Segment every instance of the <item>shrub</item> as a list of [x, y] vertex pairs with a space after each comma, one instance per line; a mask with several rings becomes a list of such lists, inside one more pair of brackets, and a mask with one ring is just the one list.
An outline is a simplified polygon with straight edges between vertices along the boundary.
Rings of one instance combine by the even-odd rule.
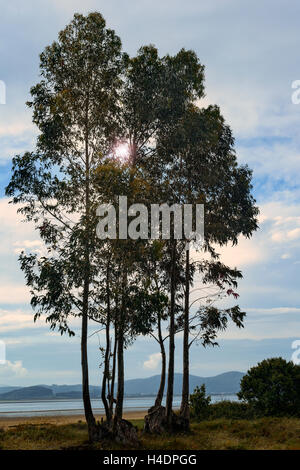
[[299, 414], [300, 394], [299, 380], [300, 376], [300, 366], [294, 364], [279, 357], [264, 360], [256, 366], [250, 369], [246, 375], [241, 379], [241, 390], [238, 394], [239, 398], [246, 401], [254, 410], [260, 414], [267, 416], [294, 415]]
[[199, 387], [197, 386], [194, 391], [194, 393], [190, 395], [190, 411], [191, 417], [199, 421], [203, 420], [208, 418], [209, 412], [209, 407], [211, 399], [211, 396], [206, 396], [206, 390], [204, 384]]
[[255, 418], [255, 414], [250, 406], [246, 403], [229, 401], [228, 400], [225, 400], [209, 405], [209, 419], [222, 419], [220, 418], [229, 419], [251, 419]]

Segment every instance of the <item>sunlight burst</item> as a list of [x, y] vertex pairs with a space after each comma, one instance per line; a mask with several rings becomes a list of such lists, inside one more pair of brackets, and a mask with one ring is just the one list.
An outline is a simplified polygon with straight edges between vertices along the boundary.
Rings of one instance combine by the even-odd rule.
[[123, 142], [118, 144], [117, 144], [115, 148], [114, 149], [114, 156], [122, 160], [127, 160], [125, 159], [129, 158], [130, 152], [130, 148], [128, 143], [127, 142]]

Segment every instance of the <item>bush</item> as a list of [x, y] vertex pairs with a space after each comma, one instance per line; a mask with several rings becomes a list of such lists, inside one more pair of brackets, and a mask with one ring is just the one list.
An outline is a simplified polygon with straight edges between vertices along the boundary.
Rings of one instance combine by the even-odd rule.
[[257, 413], [266, 416], [273, 416], [294, 415], [299, 414], [300, 396], [300, 366], [294, 364], [280, 357], [265, 360], [249, 370], [247, 374], [241, 379], [241, 390], [238, 394], [239, 399], [245, 400]]
[[252, 409], [248, 404], [240, 402], [236, 402], [225, 400], [209, 405], [209, 419], [222, 419], [220, 418], [229, 419], [251, 419], [255, 418], [255, 414]]
[[211, 399], [210, 396], [206, 396], [206, 390], [204, 384], [199, 387], [197, 386], [194, 391], [194, 393], [190, 395], [190, 411], [191, 417], [199, 421], [203, 420], [208, 418], [209, 412], [209, 407]]
[[206, 395], [205, 384], [200, 387], [196, 387], [193, 394], [190, 395], [190, 410], [191, 418], [197, 421], [218, 419], [222, 418], [227, 419], [250, 419], [254, 417], [253, 411], [249, 405], [245, 403], [228, 401], [228, 400], [221, 401], [217, 403], [211, 404], [211, 397]]

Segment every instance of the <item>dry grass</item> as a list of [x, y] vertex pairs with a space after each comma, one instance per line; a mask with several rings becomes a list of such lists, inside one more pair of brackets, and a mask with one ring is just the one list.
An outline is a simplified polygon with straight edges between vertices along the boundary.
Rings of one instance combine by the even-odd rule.
[[[245, 449], [254, 450], [260, 449], [271, 450], [279, 449], [300, 450], [300, 419], [292, 418], [264, 418], [250, 421], [246, 420], [228, 420], [222, 419], [193, 424], [191, 434], [150, 436], [141, 433], [143, 423], [141, 419], [133, 422], [139, 429], [141, 445], [141, 449], [154, 450], [219, 450]], [[92, 446], [88, 445], [86, 425], [82, 422], [58, 425], [46, 422], [35, 424], [22, 424], [0, 431], [0, 450], [14, 449], [36, 450], [47, 449], [121, 449], [120, 445], [104, 442]]]

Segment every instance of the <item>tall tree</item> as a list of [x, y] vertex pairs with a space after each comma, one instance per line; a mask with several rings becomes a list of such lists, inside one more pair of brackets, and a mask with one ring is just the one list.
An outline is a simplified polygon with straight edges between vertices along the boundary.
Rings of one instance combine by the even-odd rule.
[[[126, 57], [126, 67], [121, 95], [120, 132], [116, 137], [111, 156], [118, 156], [118, 149], [120, 145], [124, 147], [123, 158], [132, 169], [128, 183], [129, 187], [135, 187], [135, 180], [141, 172], [145, 180], [149, 182], [149, 186], [153, 189], [151, 182], [158, 175], [153, 175], [153, 165], [155, 165], [156, 141], [159, 134], [164, 128], [165, 132], [181, 118], [186, 109], [187, 103], [203, 95], [203, 67], [199, 62], [194, 52], [182, 50], [174, 56], [159, 57], [156, 47], [146, 45], [139, 50], [137, 56], [132, 58]], [[117, 327], [118, 355], [119, 360], [118, 379], [119, 396], [116, 409], [119, 420], [122, 414], [122, 408], [121, 403], [123, 394], [122, 383], [124, 375], [123, 368], [124, 329], [125, 325], [122, 320], [128, 316], [125, 312], [127, 302], [124, 298], [120, 304], [121, 312]], [[131, 292], [127, 285], [132, 275], [132, 268], [136, 266], [135, 259], [138, 250], [128, 240], [119, 242], [127, 254], [124, 260], [123, 267], [124, 271], [121, 275], [121, 292]], [[153, 197], [158, 197], [157, 202], [165, 202], [158, 185], [156, 183], [156, 196], [151, 192], [148, 197], [146, 204], [153, 202]], [[114, 196], [127, 193], [122, 193], [121, 186], [117, 185]]]
[[33, 109], [33, 121], [40, 130], [36, 152], [15, 157], [13, 163], [13, 175], [6, 194], [13, 197], [13, 203], [23, 203], [20, 211], [36, 224], [48, 250], [48, 255], [39, 259], [35, 256], [23, 254], [21, 258], [21, 268], [25, 271], [27, 282], [32, 292], [32, 304], [39, 315], [45, 312], [52, 328], [58, 325], [62, 333], [68, 330], [67, 317], [74, 314], [81, 317], [81, 357], [84, 410], [88, 426], [90, 439], [94, 439], [97, 431], [90, 400], [87, 348], [88, 320], [97, 314], [97, 292], [95, 281], [99, 276], [95, 250], [95, 210], [97, 203], [97, 194], [94, 190], [94, 170], [97, 166], [101, 155], [108, 152], [118, 127], [118, 105], [123, 59], [121, 52], [121, 41], [112, 30], [106, 28], [105, 21], [100, 13], [92, 13], [85, 17], [77, 13], [70, 24], [59, 34], [58, 39], [45, 49], [40, 58], [41, 81], [31, 89], [32, 101], [27, 104]]
[[[149, 263], [149, 257], [155, 259], [156, 254], [152, 244], [147, 238], [129, 239], [119, 239], [120, 219], [116, 220], [116, 239], [106, 239], [108, 253], [111, 279], [109, 289], [106, 282], [102, 288], [103, 294], [103, 302], [107, 304], [103, 322], [106, 326], [106, 339], [104, 369], [104, 376], [108, 378], [108, 354], [110, 350], [109, 329], [108, 320], [111, 316], [115, 318], [114, 326], [117, 343], [114, 359], [117, 365], [117, 394], [114, 421], [114, 431], [125, 429], [125, 424], [122, 420], [124, 391], [124, 350], [135, 338], [139, 334], [148, 334], [161, 310], [161, 306], [165, 300], [162, 295], [151, 282], [152, 272], [145, 268]], [[95, 176], [97, 183], [97, 190], [105, 204], [109, 204], [119, 213], [119, 195], [126, 196], [128, 208], [137, 201], [149, 205], [151, 187], [144, 177], [142, 170], [136, 166], [132, 166], [128, 155], [127, 161], [122, 161], [113, 155], [104, 159], [96, 170]], [[105, 391], [101, 390], [106, 411], [108, 406], [105, 397]], [[129, 229], [135, 216], [128, 214]], [[106, 227], [106, 215], [101, 222]], [[110, 394], [113, 394], [114, 390], [112, 384]], [[112, 288], [112, 283], [116, 283], [116, 288]], [[107, 381], [103, 376], [103, 386]], [[109, 412], [108, 420], [112, 417]], [[109, 232], [103, 236], [110, 236]], [[137, 228], [137, 236], [140, 229]], [[125, 229], [127, 232], [127, 221]]]
[[[239, 166], [234, 151], [234, 141], [230, 128], [226, 125], [217, 105], [202, 109], [191, 103], [182, 118], [166, 133], [162, 132], [158, 147], [163, 165], [169, 164], [165, 173], [167, 178], [172, 181], [176, 191], [178, 201], [188, 204], [202, 203], [205, 207], [205, 235], [203, 247], [215, 260], [219, 256], [216, 251], [216, 244], [221, 246], [230, 242], [236, 244], [240, 235], [248, 237], [257, 229], [257, 217], [258, 211], [251, 193], [251, 172], [247, 166]], [[185, 257], [185, 294], [184, 317], [183, 354], [183, 386], [181, 410], [182, 417], [189, 423], [189, 408], [188, 404], [189, 392], [189, 369], [190, 285], [193, 279], [193, 274], [190, 263], [190, 248], [188, 244]]]
[[[123, 137], [128, 140], [131, 154], [132, 165], [143, 167], [148, 173], [149, 180], [154, 182], [153, 187], [157, 189], [152, 197], [152, 203], [156, 196], [156, 202], [165, 202], [164, 196], [168, 193], [160, 191], [159, 185], [165, 178], [165, 171], [164, 167], [165, 161], [157, 162], [162, 156], [157, 151], [157, 143], [160, 135], [166, 135], [182, 118], [188, 105], [196, 99], [203, 97], [204, 68], [193, 51], [187, 51], [183, 49], [174, 56], [167, 56], [160, 58], [156, 49], [152, 46], [146, 46], [139, 50], [137, 57], [129, 59], [123, 97], [124, 108], [123, 113]], [[167, 402], [167, 413], [169, 421], [171, 420], [172, 403], [173, 399], [174, 349], [176, 294], [176, 244], [175, 240], [170, 249], [170, 255], [172, 260], [169, 279], [170, 283], [170, 323], [169, 350], [168, 395]]]

